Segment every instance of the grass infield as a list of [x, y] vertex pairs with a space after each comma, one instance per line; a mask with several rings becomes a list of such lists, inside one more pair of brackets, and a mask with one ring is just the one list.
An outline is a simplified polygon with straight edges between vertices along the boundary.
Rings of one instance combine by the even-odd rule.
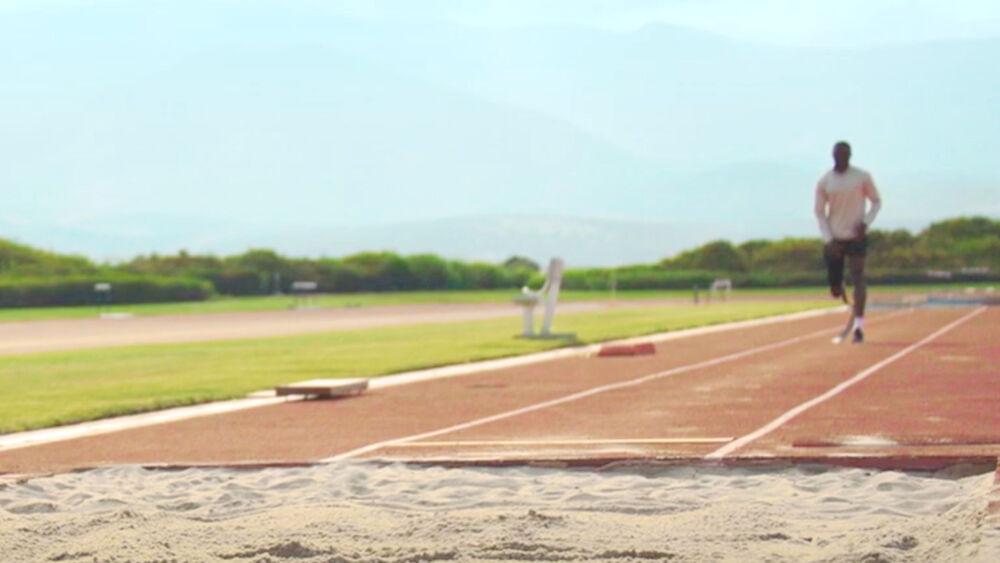
[[[242, 396], [283, 383], [312, 378], [371, 377], [431, 367], [524, 354], [569, 345], [566, 341], [516, 339], [520, 318], [468, 322], [406, 326], [261, 339], [153, 345], [0, 357], [0, 433], [12, 432]], [[686, 305], [631, 307], [627, 305], [600, 312], [560, 315], [555, 319], [557, 332], [576, 332], [580, 344], [768, 316], [836, 305], [833, 301], [791, 300], [787, 301], [735, 302], [696, 306]]]
[[[424, 291], [339, 294], [326, 294], [313, 296], [307, 304], [312, 307], [327, 308], [346, 308], [422, 304], [451, 304], [510, 303], [519, 291], [512, 289], [497, 290]], [[208, 301], [168, 303], [113, 305], [103, 310], [107, 312], [124, 313], [142, 316], [280, 311], [293, 309], [298, 304], [294, 297], [286, 295], [275, 296], [219, 297]], [[99, 311], [96, 306], [9, 308], [0, 310], [0, 321], [22, 321], [96, 317]], [[641, 290], [617, 292], [616, 298], [623, 301], [646, 299], [692, 299], [692, 290]], [[559, 295], [562, 302], [608, 300], [612, 297], [608, 291], [579, 291], [565, 290]], [[746, 295], [777, 295], [777, 290], [747, 290]], [[780, 290], [781, 294], [795, 294], [800, 290]]]
[[[426, 291], [316, 295], [309, 305], [324, 308], [340, 308], [419, 304], [479, 303], [509, 303], [518, 293], [512, 289], [470, 291]], [[255, 296], [251, 297], [222, 297], [200, 302], [113, 305], [105, 312], [124, 313], [140, 316], [276, 311], [292, 309], [297, 302], [290, 296]], [[0, 308], [0, 322], [84, 318], [95, 318], [99, 312], [96, 306], [67, 307]], [[739, 297], [778, 297], [812, 299], [824, 299], [829, 291], [824, 287], [805, 287], [801, 288], [779, 288], [737, 289], [733, 294]], [[634, 300], [665, 299], [692, 300], [692, 289], [679, 290], [633, 290], [617, 292], [616, 299], [625, 302]], [[961, 290], [968, 286], [986, 286], [992, 284], [943, 284], [929, 285], [870, 286], [871, 293], [925, 293], [944, 290]], [[564, 290], [560, 296], [561, 302], [611, 300], [611, 294], [606, 291]]]

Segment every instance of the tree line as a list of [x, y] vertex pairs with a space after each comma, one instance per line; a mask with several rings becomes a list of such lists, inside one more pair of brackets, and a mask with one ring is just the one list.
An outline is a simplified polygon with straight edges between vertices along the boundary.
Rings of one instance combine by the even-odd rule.
[[222, 258], [210, 255], [193, 255], [183, 252], [169, 256], [151, 255], [138, 257], [119, 266], [121, 270], [136, 274], [175, 275], [210, 281], [218, 293], [230, 295], [260, 295], [291, 292], [294, 281], [311, 281], [316, 283], [320, 292], [379, 292], [413, 290], [493, 289], [515, 287], [525, 283], [538, 269], [538, 265], [526, 258], [514, 257], [501, 264], [448, 260], [432, 254], [404, 256], [391, 252], [364, 252], [341, 258], [289, 258], [267, 249], [254, 249], [241, 254]]
[[[500, 264], [449, 260], [429, 253], [405, 256], [390, 252], [365, 252], [338, 258], [292, 258], [269, 249], [255, 249], [229, 256], [180, 252], [170, 255], [150, 254], [113, 264], [98, 264], [85, 257], [48, 252], [0, 238], [0, 307], [93, 303], [96, 299], [92, 286], [99, 282], [112, 282], [115, 302], [146, 302], [208, 299], [216, 295], [263, 295], [291, 292], [294, 281], [315, 281], [319, 292], [379, 292], [413, 290], [458, 290], [516, 288], [526, 284], [539, 285], [543, 279], [538, 263], [517, 255]], [[822, 241], [812, 238], [788, 238], [779, 240], [752, 240], [737, 244], [719, 239], [652, 264], [607, 268], [577, 268], [566, 271], [563, 286], [572, 289], [660, 289], [704, 286], [723, 275], [743, 287], [823, 285]], [[943, 271], [957, 280], [1000, 279], [1000, 222], [983, 216], [940, 220], [915, 234], [905, 230], [872, 230], [869, 235], [869, 275], [875, 283], [939, 281]], [[928, 276], [928, 271], [938, 271], [937, 277]]]
[[[887, 231], [871, 230], [868, 237], [870, 264], [873, 269], [899, 271], [941, 270], [959, 270], [963, 268], [987, 268], [1000, 271], [1000, 221], [982, 217], [951, 219], [935, 223], [915, 235], [904, 229]], [[752, 240], [736, 245], [724, 240], [714, 241], [662, 261], [660, 266], [673, 270], [688, 270], [695, 269], [728, 272], [807, 272], [822, 267], [822, 240], [810, 238], [789, 238], [775, 241]]]
[[[617, 268], [613, 272], [599, 268], [568, 271], [564, 280], [565, 288], [603, 290], [614, 284], [618, 289], [677, 289], [708, 286], [716, 277], [728, 277], [739, 287], [780, 287], [822, 285], [826, 283], [822, 256], [823, 242], [818, 238], [786, 238], [778, 240], [751, 240], [738, 244], [723, 240], [712, 241], [650, 265], [639, 265]], [[869, 231], [868, 276], [870, 282], [885, 284], [908, 283], [937, 283], [943, 281], [1000, 281], [1000, 221], [984, 217], [960, 217], [934, 223], [916, 234], [904, 229]]]

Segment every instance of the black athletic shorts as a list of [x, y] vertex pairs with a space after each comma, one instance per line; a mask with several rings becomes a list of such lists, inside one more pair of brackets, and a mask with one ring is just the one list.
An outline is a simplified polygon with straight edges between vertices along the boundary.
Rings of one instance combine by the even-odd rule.
[[843, 297], [844, 267], [846, 258], [852, 256], [865, 257], [867, 252], [867, 237], [862, 239], [840, 240], [835, 240], [824, 246], [824, 259], [826, 263], [828, 280], [832, 294], [836, 297]]
[[856, 256], [865, 257], [867, 254], [868, 239], [865, 237], [861, 239], [833, 240], [830, 244], [830, 250], [834, 255], [845, 256]]

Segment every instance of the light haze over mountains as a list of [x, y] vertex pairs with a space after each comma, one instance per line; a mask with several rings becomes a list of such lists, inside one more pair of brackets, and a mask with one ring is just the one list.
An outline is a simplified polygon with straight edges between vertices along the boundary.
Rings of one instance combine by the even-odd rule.
[[[155, 251], [234, 252], [263, 245], [290, 254], [338, 255], [361, 250], [429, 251], [451, 257], [499, 260], [516, 253], [541, 258], [560, 253], [575, 265], [600, 265], [652, 261], [707, 240], [816, 236], [811, 192], [836, 139], [851, 140], [857, 164], [871, 170], [886, 202], [876, 226], [919, 229], [931, 221], [961, 214], [1000, 215], [1000, 174], [995, 163], [1000, 142], [1000, 37], [983, 25], [975, 37], [913, 38], [818, 47], [650, 22], [625, 30], [559, 17], [523, 22], [506, 14], [488, 27], [481, 18], [455, 17], [454, 3], [430, 2], [418, 15], [391, 1], [375, 12], [356, 3], [275, 1], [0, 5], [0, 163], [0, 237], [105, 259]], [[676, 4], [635, 2], [632, 7]]]

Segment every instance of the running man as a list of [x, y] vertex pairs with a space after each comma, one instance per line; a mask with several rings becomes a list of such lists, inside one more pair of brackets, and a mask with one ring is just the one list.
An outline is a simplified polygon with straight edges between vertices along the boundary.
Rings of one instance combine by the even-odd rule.
[[[841, 141], [833, 146], [834, 167], [820, 178], [815, 191], [815, 212], [825, 245], [824, 253], [827, 262], [831, 293], [836, 298], [843, 298], [843, 275], [845, 256], [854, 284], [854, 312], [853, 342], [860, 343], [864, 340], [863, 325], [867, 291], [864, 271], [867, 249], [867, 230], [875, 218], [881, 206], [880, 196], [868, 172], [850, 165], [851, 147], [847, 142]], [[871, 202], [866, 213], [866, 199]]]

